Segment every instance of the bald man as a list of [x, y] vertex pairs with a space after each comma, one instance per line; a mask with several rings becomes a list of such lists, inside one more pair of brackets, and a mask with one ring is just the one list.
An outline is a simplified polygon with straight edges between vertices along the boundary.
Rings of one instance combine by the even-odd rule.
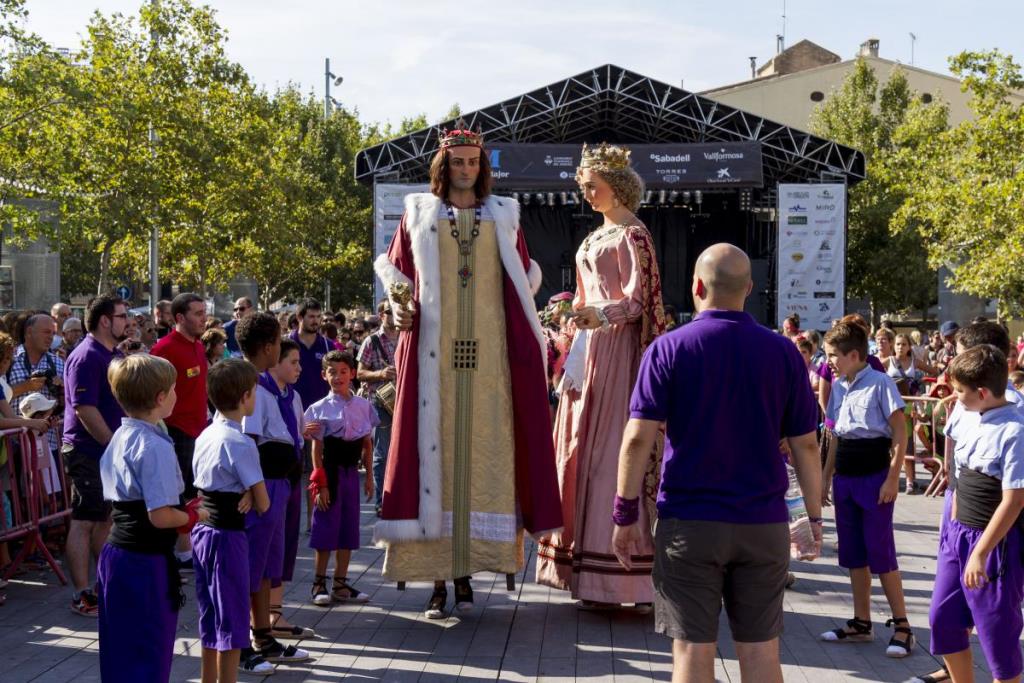
[[709, 683], [713, 682], [719, 612], [725, 604], [744, 682], [782, 683], [778, 638], [782, 629], [783, 596], [789, 563], [788, 511], [784, 498], [789, 479], [779, 449], [780, 437], [788, 441], [816, 538], [820, 541], [820, 464], [815, 432], [819, 415], [801, 356], [793, 342], [756, 323], [742, 308], [752, 288], [750, 261], [743, 251], [729, 244], [715, 244], [702, 253], [696, 263], [692, 292], [697, 315], [690, 324], [656, 339], [644, 355], [630, 405], [631, 417], [624, 434], [613, 514], [613, 544], [618, 560], [628, 567], [631, 546], [638, 537], [637, 510], [647, 462], [661, 425], [666, 426], [666, 446], [658, 502], [654, 570], [656, 630], [673, 638], [673, 682]]

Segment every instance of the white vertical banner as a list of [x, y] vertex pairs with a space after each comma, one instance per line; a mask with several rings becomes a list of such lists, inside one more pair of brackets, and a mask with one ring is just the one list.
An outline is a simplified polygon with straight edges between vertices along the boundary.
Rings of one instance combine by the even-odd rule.
[[844, 314], [845, 290], [845, 270], [846, 186], [842, 184], [780, 184], [778, 188], [777, 301], [777, 324], [780, 328], [783, 320], [794, 312], [800, 316], [802, 328], [826, 331], [831, 328], [831, 322]]
[[[374, 260], [382, 253], [386, 253], [397, 230], [404, 211], [404, 199], [407, 194], [430, 191], [428, 184], [398, 184], [374, 183]], [[385, 292], [379, 278], [375, 277], [375, 303], [385, 298]]]

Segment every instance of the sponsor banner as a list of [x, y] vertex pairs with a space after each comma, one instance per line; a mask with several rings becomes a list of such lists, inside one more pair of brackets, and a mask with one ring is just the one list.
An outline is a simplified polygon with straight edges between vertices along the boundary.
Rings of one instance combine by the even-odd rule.
[[[375, 183], [374, 188], [374, 260], [379, 255], [386, 252], [399, 225], [404, 211], [404, 199], [407, 194], [421, 192], [429, 192], [429, 184], [397, 184]], [[385, 297], [383, 286], [379, 279], [375, 277], [375, 302], [379, 301]]]
[[[736, 187], [763, 187], [761, 144], [746, 142], [706, 144], [630, 144], [632, 165], [649, 189]], [[569, 190], [576, 188], [575, 174], [579, 163], [582, 145], [572, 144], [529, 144], [495, 143], [487, 146], [496, 188], [508, 189]]]
[[778, 188], [777, 303], [777, 324], [780, 328], [783, 320], [792, 313], [799, 314], [803, 329], [829, 330], [831, 321], [844, 315], [845, 288], [844, 273], [845, 252], [846, 187], [842, 184], [780, 184]]

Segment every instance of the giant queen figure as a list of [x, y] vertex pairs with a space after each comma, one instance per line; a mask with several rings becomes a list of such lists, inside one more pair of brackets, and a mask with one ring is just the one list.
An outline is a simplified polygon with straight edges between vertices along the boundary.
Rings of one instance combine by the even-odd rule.
[[481, 135], [460, 121], [455, 130], [444, 132], [430, 168], [431, 192], [407, 196], [403, 218], [387, 253], [376, 259], [375, 270], [389, 292], [401, 336], [396, 349], [397, 395], [381, 512], [373, 539], [387, 547], [383, 575], [398, 581], [435, 581], [426, 616], [443, 618], [447, 602], [446, 580], [454, 580], [456, 610], [473, 609], [469, 576], [478, 571], [513, 574], [523, 567], [523, 530], [537, 538], [563, 526], [546, 388], [546, 347], [533, 298], [542, 280], [538, 264], [530, 259], [519, 223], [519, 205], [513, 200], [492, 195], [490, 166]]

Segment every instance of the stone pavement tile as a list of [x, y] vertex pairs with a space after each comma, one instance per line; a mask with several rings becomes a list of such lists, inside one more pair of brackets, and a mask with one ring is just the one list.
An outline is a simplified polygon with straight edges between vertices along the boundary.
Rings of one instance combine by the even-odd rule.
[[578, 654], [576, 662], [576, 673], [577, 679], [584, 679], [592, 681], [612, 683], [614, 679], [614, 655], [609, 651], [599, 651], [595, 650], [589, 651], [582, 651]]
[[493, 681], [497, 680], [501, 670], [501, 657], [470, 656], [466, 658], [460, 671], [458, 680], [460, 683], [474, 681]]
[[536, 681], [539, 673], [540, 665], [540, 661], [539, 656], [535, 653], [532, 657], [527, 655], [523, 655], [516, 657], [504, 657], [502, 661], [502, 666], [499, 677], [500, 681], [514, 681], [518, 683], [523, 683]]
[[419, 679], [420, 683], [453, 683], [457, 681], [465, 659], [463, 656], [432, 656]]
[[538, 683], [563, 683], [575, 681], [576, 673], [576, 662], [575, 657], [551, 657], [540, 659], [538, 669]]

